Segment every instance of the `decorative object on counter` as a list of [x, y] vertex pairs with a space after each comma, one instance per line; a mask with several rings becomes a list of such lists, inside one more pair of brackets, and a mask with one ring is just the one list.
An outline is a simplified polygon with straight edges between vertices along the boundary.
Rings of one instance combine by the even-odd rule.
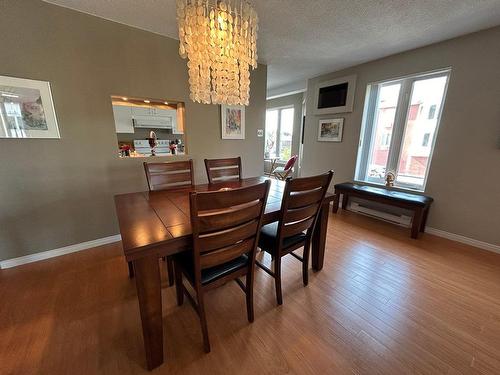
[[325, 119], [319, 120], [318, 137], [318, 141], [340, 142], [342, 141], [344, 118], [338, 118], [336, 119]]
[[177, 16], [180, 44], [179, 51], [180, 57], [188, 59], [188, 64], [190, 92], [190, 97], [192, 101], [208, 104], [248, 105], [250, 93], [250, 68], [257, 69], [257, 40], [258, 20], [257, 13], [247, 0], [220, 1], [216, 0], [177, 0]]
[[393, 187], [396, 177], [394, 172], [390, 171], [386, 173], [385, 184], [388, 187]]
[[171, 141], [169, 147], [170, 150], [172, 154], [176, 154], [177, 145], [176, 145], [175, 141]]
[[239, 106], [221, 105], [221, 117], [222, 135], [222, 139], [245, 139], [245, 106]]
[[121, 157], [126, 157], [130, 156], [130, 152], [131, 146], [126, 144], [120, 145]]
[[175, 142], [177, 146], [177, 152], [180, 153], [184, 153], [185, 149], [184, 151], [185, 147], [184, 144], [183, 144], [181, 139], [176, 139]]
[[151, 148], [151, 156], [156, 156], [156, 148], [158, 144], [158, 142], [156, 134], [154, 131], [150, 131], [149, 138], [147, 139]]
[[36, 80], [3, 76], [0, 76], [0, 111], [3, 121], [0, 122], [0, 138], [60, 138], [56, 116], [49, 82]]

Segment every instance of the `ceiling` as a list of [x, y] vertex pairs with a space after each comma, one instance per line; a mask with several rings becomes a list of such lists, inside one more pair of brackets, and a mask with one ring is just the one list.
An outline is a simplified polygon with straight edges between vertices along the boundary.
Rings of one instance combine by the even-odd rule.
[[[268, 96], [304, 89], [308, 78], [407, 50], [426, 45], [500, 24], [500, 0], [314, 0], [310, 1], [288, 0], [251, 0], [259, 14], [259, 37], [258, 44], [259, 62], [268, 64]], [[177, 25], [175, 15], [175, 0], [45, 0], [52, 3], [167, 36], [177, 39]]]

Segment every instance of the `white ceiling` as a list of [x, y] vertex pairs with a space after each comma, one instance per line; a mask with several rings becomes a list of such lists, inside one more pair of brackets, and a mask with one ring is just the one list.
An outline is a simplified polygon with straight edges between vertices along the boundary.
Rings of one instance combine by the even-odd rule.
[[[260, 19], [260, 28], [258, 45], [259, 61], [268, 65], [268, 96], [304, 88], [308, 78], [393, 54], [490, 27], [500, 25], [500, 0], [315, 0], [311, 1], [287, 0], [252, 0]], [[177, 39], [177, 27], [175, 15], [175, 0], [45, 0], [51, 3], [67, 7], [118, 22], [171, 37]]]

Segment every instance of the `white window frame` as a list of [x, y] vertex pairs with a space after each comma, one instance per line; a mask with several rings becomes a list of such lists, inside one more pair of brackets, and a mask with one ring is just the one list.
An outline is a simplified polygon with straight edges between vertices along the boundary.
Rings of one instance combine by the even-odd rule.
[[380, 87], [384, 85], [388, 85], [401, 84], [395, 115], [392, 135], [390, 143], [386, 171], [397, 171], [400, 161], [403, 141], [405, 137], [406, 129], [410, 107], [410, 102], [413, 92], [413, 85], [416, 81], [445, 76], [447, 77], [441, 104], [438, 110], [435, 114], [436, 118], [436, 128], [430, 140], [430, 149], [429, 160], [422, 185], [404, 183], [396, 181], [394, 186], [398, 188], [411, 190], [424, 191], [425, 189], [431, 165], [435, 143], [440, 125], [442, 112], [445, 104], [451, 72], [451, 67], [443, 69], [380, 81], [372, 82], [367, 85], [360, 138], [358, 149], [356, 168], [354, 181], [365, 183], [380, 185], [386, 184], [384, 178], [376, 178], [367, 176], [367, 167], [369, 155], [371, 155], [374, 143], [372, 140], [376, 126], [374, 118]]
[[[293, 123], [295, 120], [295, 109], [294, 105], [286, 105], [284, 106], [266, 108], [266, 117], [267, 115], [267, 111], [272, 111], [277, 110], [278, 112], [277, 120], [276, 149], [276, 155], [270, 155], [269, 158], [276, 158], [280, 162], [285, 162], [289, 160], [282, 160], [280, 155], [281, 147], [281, 116], [282, 110], [289, 109], [294, 109], [293, 119]], [[267, 142], [266, 135], [266, 130], [264, 126], [264, 142]], [[292, 131], [295, 130], [294, 125], [296, 124], [292, 123]], [[291, 148], [293, 148], [293, 132], [292, 135], [292, 143]], [[291, 150], [291, 155], [293, 154], [293, 150]], [[264, 149], [264, 155], [265, 153], [265, 147]]]

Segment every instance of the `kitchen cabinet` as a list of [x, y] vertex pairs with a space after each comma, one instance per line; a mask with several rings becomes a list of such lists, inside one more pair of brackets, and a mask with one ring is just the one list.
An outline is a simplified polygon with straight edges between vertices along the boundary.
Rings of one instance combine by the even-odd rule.
[[141, 117], [145, 116], [150, 117], [170, 117], [175, 116], [177, 110], [173, 109], [165, 109], [149, 107], [131, 107], [132, 109], [132, 115], [135, 116], [141, 116]]
[[113, 105], [113, 112], [115, 123], [116, 133], [134, 133], [134, 128], [133, 124], [132, 117], [131, 107], [118, 105]]

